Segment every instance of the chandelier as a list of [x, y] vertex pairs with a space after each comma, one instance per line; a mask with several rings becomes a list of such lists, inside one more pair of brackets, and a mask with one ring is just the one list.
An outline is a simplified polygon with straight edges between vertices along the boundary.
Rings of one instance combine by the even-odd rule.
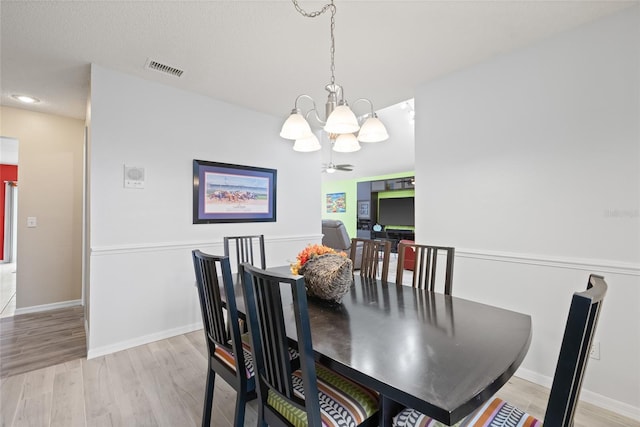
[[[349, 106], [344, 96], [344, 91], [341, 85], [335, 83], [335, 39], [334, 35], [336, 7], [333, 0], [318, 11], [308, 13], [300, 7], [297, 0], [292, 0], [297, 11], [305, 17], [314, 18], [324, 13], [328, 10], [331, 12], [330, 27], [331, 45], [330, 49], [331, 65], [331, 74], [330, 83], [325, 86], [328, 96], [325, 106], [325, 113], [326, 121], [320, 118], [315, 102], [311, 96], [304, 94], [299, 95], [295, 101], [294, 108], [282, 127], [280, 136], [286, 139], [295, 140], [293, 148], [296, 151], [307, 152], [316, 151], [321, 148], [320, 142], [312, 130], [307, 119], [313, 115], [314, 119], [322, 125], [325, 132], [327, 132], [334, 151], [341, 152], [351, 152], [358, 151], [361, 147], [359, 142], [375, 143], [386, 140], [389, 136], [385, 127], [374, 112], [373, 105], [369, 99], [361, 98], [354, 101], [353, 105], [360, 102], [368, 103], [370, 111], [359, 120]], [[304, 113], [299, 104], [302, 99], [307, 99], [311, 101], [313, 107]]]

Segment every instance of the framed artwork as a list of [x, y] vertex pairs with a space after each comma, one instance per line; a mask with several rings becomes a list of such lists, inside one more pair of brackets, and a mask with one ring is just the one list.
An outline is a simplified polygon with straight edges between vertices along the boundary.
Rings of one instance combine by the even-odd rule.
[[370, 214], [370, 201], [359, 201], [358, 204], [358, 211], [357, 218], [360, 219], [371, 219]]
[[326, 193], [326, 213], [342, 213], [346, 212], [346, 193]]
[[276, 202], [277, 170], [270, 169], [198, 160], [193, 160], [193, 224], [212, 223], [249, 222], [276, 222]]

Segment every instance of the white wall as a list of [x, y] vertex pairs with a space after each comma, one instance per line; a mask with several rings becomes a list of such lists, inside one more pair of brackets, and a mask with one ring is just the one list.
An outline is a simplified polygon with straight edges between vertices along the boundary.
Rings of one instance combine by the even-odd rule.
[[619, 14], [553, 37], [529, 48], [491, 60], [420, 87], [416, 94], [416, 240], [458, 247], [454, 278], [454, 294], [531, 314], [533, 321], [533, 340], [519, 375], [550, 386], [572, 292], [585, 288], [589, 272], [603, 273], [609, 285], [596, 338], [601, 344], [601, 360], [590, 360], [581, 397], [640, 420], [640, 177], [640, 12], [637, 6]]
[[[90, 307], [89, 358], [197, 328], [201, 323], [190, 253], [195, 247], [211, 253], [222, 253], [222, 236], [264, 233], [267, 245], [267, 265], [281, 265], [293, 258], [302, 247], [321, 240], [319, 194], [320, 188], [320, 155], [293, 152], [289, 144], [278, 136], [281, 119], [129, 76], [93, 65], [91, 78], [90, 181]], [[277, 169], [277, 222], [226, 224], [192, 224], [192, 159], [212, 161]], [[146, 181], [144, 190], [123, 189], [123, 168], [124, 164], [145, 167]]]

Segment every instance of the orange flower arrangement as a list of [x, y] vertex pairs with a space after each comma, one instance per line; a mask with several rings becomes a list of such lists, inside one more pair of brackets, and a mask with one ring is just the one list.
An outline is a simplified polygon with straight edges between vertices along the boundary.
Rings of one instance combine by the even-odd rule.
[[345, 257], [347, 256], [345, 252], [338, 252], [330, 247], [319, 244], [310, 244], [296, 256], [297, 262], [291, 265], [291, 270], [293, 274], [298, 274], [301, 267], [310, 259], [315, 256], [327, 254], [337, 254]]

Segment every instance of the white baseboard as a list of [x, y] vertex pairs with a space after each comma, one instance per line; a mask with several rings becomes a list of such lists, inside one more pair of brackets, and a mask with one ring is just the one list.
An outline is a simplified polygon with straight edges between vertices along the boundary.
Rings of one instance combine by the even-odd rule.
[[81, 299], [73, 300], [54, 303], [40, 305], [28, 307], [20, 308], [16, 308], [14, 315], [19, 315], [23, 314], [41, 312], [58, 309], [71, 307], [81, 305], [83, 305]]
[[87, 355], [87, 359], [91, 359], [120, 351], [157, 341], [169, 338], [175, 336], [195, 331], [203, 328], [202, 322], [199, 322], [176, 328], [170, 329], [124, 341], [96, 348], [88, 348]]
[[[610, 398], [590, 391], [582, 388], [580, 395], [580, 400], [635, 420], [640, 421], [640, 408]], [[527, 369], [520, 368], [516, 371], [515, 376], [542, 386], [548, 388], [552, 386], [552, 377], [545, 376]]]

